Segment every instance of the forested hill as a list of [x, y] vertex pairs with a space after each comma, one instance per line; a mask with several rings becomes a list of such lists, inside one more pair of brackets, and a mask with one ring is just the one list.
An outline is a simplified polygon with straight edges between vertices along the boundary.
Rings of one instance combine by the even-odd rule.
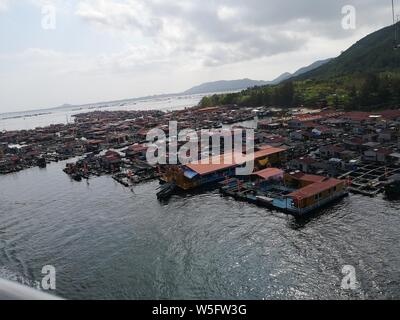
[[318, 68], [288, 80], [280, 85], [255, 87], [238, 93], [232, 94], [215, 95], [210, 97], [205, 97], [200, 104], [205, 106], [214, 105], [235, 104], [254, 107], [264, 105], [270, 105], [284, 107], [289, 107], [302, 105], [312, 107], [318, 106], [340, 108], [355, 110], [367, 110], [383, 108], [400, 108], [400, 49], [394, 50], [394, 26], [382, 29], [367, 36], [359, 41], [339, 56]]
[[387, 71], [396, 72], [400, 72], [400, 50], [394, 50], [394, 27], [390, 26], [375, 32], [367, 36], [356, 43], [338, 57], [318, 68], [297, 77], [298, 80], [311, 79], [327, 79], [355, 73], [379, 73]]

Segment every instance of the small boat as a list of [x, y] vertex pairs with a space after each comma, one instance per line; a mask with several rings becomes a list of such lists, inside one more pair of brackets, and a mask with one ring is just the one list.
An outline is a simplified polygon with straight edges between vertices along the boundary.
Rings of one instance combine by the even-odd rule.
[[77, 173], [75, 174], [74, 174], [71, 176], [73, 180], [77, 181], [78, 182], [82, 181], [82, 175], [78, 173]]
[[165, 200], [170, 198], [175, 191], [177, 187], [175, 183], [165, 183], [167, 184], [162, 185], [159, 192], [157, 194], [157, 198], [160, 200]]
[[389, 177], [388, 181], [385, 185], [385, 192], [387, 197], [392, 198], [400, 198], [400, 174], [399, 174]]
[[42, 157], [37, 160], [37, 164], [39, 167], [40, 168], [46, 168], [47, 165], [46, 160], [44, 157]]

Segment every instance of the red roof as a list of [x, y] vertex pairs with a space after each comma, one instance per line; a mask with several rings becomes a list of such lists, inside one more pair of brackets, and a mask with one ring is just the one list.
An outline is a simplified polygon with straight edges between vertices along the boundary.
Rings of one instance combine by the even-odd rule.
[[292, 175], [291, 176], [299, 180], [309, 182], [318, 183], [316, 182], [321, 182], [326, 179], [326, 177], [315, 175], [307, 174], [300, 172], [301, 173], [296, 173]]
[[148, 147], [147, 147], [144, 145], [138, 144], [134, 144], [136, 145], [132, 145], [128, 147], [129, 150], [134, 152], [138, 152], [147, 151]]
[[136, 134], [138, 135], [142, 135], [143, 136], [147, 135], [150, 130], [145, 128], [141, 128]]
[[379, 154], [385, 155], [389, 155], [393, 153], [393, 150], [388, 149], [384, 148], [380, 148], [375, 151]]
[[317, 182], [305, 187], [298, 190], [288, 195], [288, 197], [296, 198], [296, 199], [300, 200], [312, 197], [322, 192], [330, 189], [343, 183], [343, 181], [341, 180], [331, 178], [327, 178], [326, 180], [321, 182]]
[[120, 157], [119, 157], [115, 155], [107, 155], [109, 156], [105, 156], [105, 159], [110, 162], [120, 161]]
[[360, 112], [356, 111], [354, 112], [349, 112], [345, 114], [344, 118], [351, 120], [358, 121], [364, 121], [369, 119], [372, 114], [367, 112]]
[[332, 112], [326, 111], [328, 112], [323, 112], [311, 114], [307, 114], [297, 115], [294, 120], [298, 120], [304, 122], [308, 122], [313, 121], [320, 120], [337, 117], [343, 114], [344, 113], [338, 112]]
[[112, 150], [108, 150], [105, 154], [106, 157], [110, 157], [111, 156], [116, 157], [120, 157], [120, 154], [117, 152]]
[[238, 166], [235, 162], [236, 157], [235, 157], [233, 153], [225, 155], [222, 155], [218, 157], [213, 157], [208, 159], [203, 162], [205, 163], [191, 163], [186, 165], [186, 167], [200, 175], [204, 175], [213, 173], [219, 171]]
[[200, 175], [204, 175], [213, 173], [219, 171], [238, 166], [247, 162], [254, 161], [268, 156], [286, 151], [286, 149], [269, 147], [265, 149], [258, 151], [253, 154], [246, 155], [239, 153], [240, 154], [231, 153], [206, 159], [203, 164], [202, 162], [188, 164], [185, 166]]
[[[254, 160], [257, 160], [261, 158], [269, 156], [275, 154], [284, 152], [287, 149], [281, 148], [270, 147], [266, 147], [261, 150], [254, 153]], [[250, 156], [252, 156], [251, 154]]]
[[307, 121], [309, 122], [305, 122], [304, 121], [303, 126], [309, 128], [314, 128], [318, 126], [318, 124], [312, 121]]
[[388, 120], [393, 120], [399, 118], [400, 118], [400, 110], [386, 110], [379, 113], [383, 116], [382, 117]]
[[218, 110], [221, 108], [217, 107], [209, 107], [207, 108], [199, 109], [198, 112], [203, 113], [209, 112], [213, 112]]
[[102, 140], [89, 140], [87, 141], [88, 143], [89, 144], [93, 145], [100, 144], [104, 141]]
[[267, 169], [256, 172], [252, 175], [260, 177], [266, 180], [278, 176], [283, 176], [284, 172], [285, 171], [275, 168], [267, 168]]

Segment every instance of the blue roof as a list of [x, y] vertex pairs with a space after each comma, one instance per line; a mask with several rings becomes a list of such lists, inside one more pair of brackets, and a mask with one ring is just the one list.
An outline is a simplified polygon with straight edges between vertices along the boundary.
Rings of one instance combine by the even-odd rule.
[[190, 179], [192, 179], [198, 175], [199, 174], [191, 170], [185, 170], [184, 172], [184, 176]]

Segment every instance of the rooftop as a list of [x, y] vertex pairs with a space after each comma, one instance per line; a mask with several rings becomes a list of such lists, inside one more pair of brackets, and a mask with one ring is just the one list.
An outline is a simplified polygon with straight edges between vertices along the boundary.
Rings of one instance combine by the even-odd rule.
[[297, 172], [299, 173], [291, 174], [291, 177], [293, 177], [296, 179], [303, 181], [317, 183], [317, 182], [321, 182], [327, 178], [325, 177], [316, 175], [306, 174], [301, 172]]
[[284, 171], [276, 168], [269, 168], [253, 173], [253, 176], [257, 176], [263, 178], [261, 179], [267, 180], [274, 177], [279, 176], [284, 174]]
[[296, 199], [300, 200], [312, 197], [324, 191], [328, 190], [341, 184], [344, 181], [340, 180], [331, 178], [326, 178], [325, 180], [321, 182], [317, 182], [305, 187], [298, 190], [294, 192], [289, 194], [288, 197], [296, 198]]
[[286, 151], [286, 149], [280, 148], [268, 147], [268, 148], [258, 151], [253, 154], [246, 155], [244, 154], [231, 152], [231, 153], [209, 158], [204, 160], [199, 163], [191, 163], [186, 165], [186, 167], [200, 175], [204, 175], [209, 174], [241, 165], [245, 163], [263, 158], [268, 156]]

